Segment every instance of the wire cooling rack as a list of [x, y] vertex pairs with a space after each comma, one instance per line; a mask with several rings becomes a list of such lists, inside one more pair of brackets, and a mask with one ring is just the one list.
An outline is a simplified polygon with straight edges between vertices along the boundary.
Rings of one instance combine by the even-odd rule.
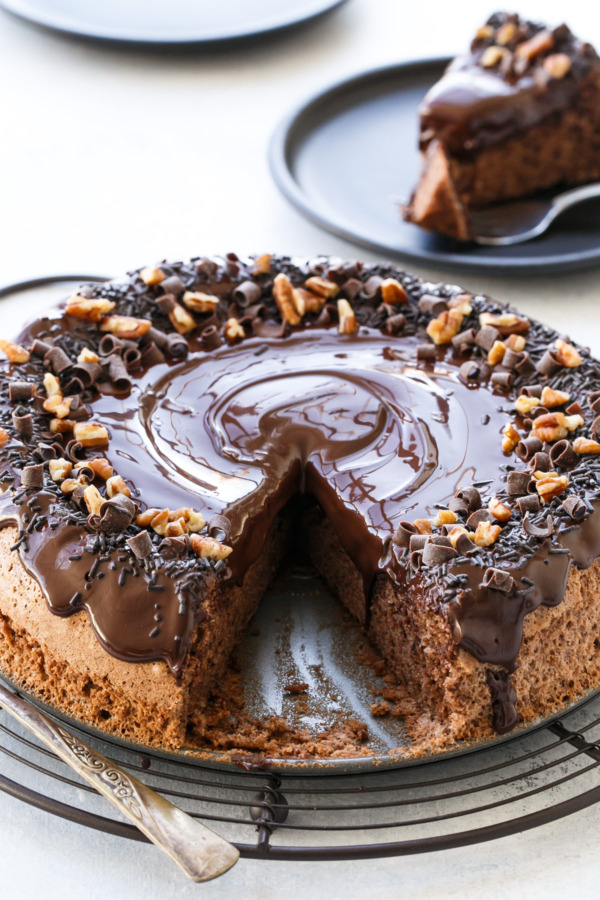
[[[191, 761], [174, 761], [150, 754], [144, 755], [111, 742], [83, 738], [236, 845], [243, 857], [284, 860], [332, 860], [406, 855], [473, 844], [532, 828], [585, 808], [600, 800], [600, 697], [595, 697], [547, 726], [514, 741], [449, 759], [393, 770], [346, 775], [301, 775], [262, 770], [242, 757], [239, 771], [215, 770]], [[113, 811], [95, 791], [75, 778], [61, 761], [34, 741], [2, 711], [0, 715], [0, 789], [36, 807], [88, 827], [133, 840], [146, 840], [134, 826], [106, 815]]]

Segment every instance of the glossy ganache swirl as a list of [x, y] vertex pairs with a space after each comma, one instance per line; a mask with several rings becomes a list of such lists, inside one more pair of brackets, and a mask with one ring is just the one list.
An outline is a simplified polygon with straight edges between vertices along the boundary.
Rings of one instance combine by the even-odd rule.
[[592, 46], [577, 39], [565, 24], [552, 29], [508, 13], [496, 13], [478, 30], [468, 53], [455, 59], [438, 82], [431, 88], [421, 104], [421, 149], [425, 149], [433, 138], [438, 138], [452, 155], [468, 158], [482, 148], [502, 141], [573, 105], [581, 91], [587, 76], [593, 69], [598, 71], [600, 63]]
[[[466, 295], [456, 287], [423, 282], [392, 267], [268, 258], [241, 260], [231, 254], [219, 260], [200, 259], [136, 271], [122, 281], [82, 288], [78, 296], [29, 325], [17, 340], [28, 360], [2, 363], [0, 395], [2, 523], [19, 525], [15, 551], [38, 581], [53, 612], [65, 616], [86, 609], [98, 638], [109, 653], [129, 661], [165, 659], [176, 674], [182, 670], [193, 631], [203, 621], [206, 592], [219, 580], [240, 579], [261, 552], [270, 523], [296, 493], [315, 497], [363, 579], [367, 595], [381, 573], [446, 612], [455, 642], [483, 662], [512, 671], [519, 650], [524, 616], [541, 604], [554, 605], [562, 599], [571, 562], [587, 567], [600, 551], [600, 536], [593, 511], [600, 455], [573, 452], [575, 434], [594, 446], [600, 369], [594, 360], [549, 330], [483, 298]], [[92, 483], [108, 504], [106, 485], [89, 463], [101, 457], [128, 488], [135, 509], [106, 524], [106, 510], [92, 511], [81, 487]], [[195, 510], [207, 523], [201, 535], [232, 553], [215, 556], [184, 534], [150, 525], [147, 510]], [[75, 441], [77, 420], [104, 427], [108, 446], [85, 448]], [[66, 397], [77, 397], [59, 424], [47, 397], [50, 372]], [[552, 415], [559, 399], [558, 414], [576, 430], [536, 436], [541, 416]], [[569, 483], [542, 502], [535, 481], [548, 473]], [[86, 321], [81, 310], [99, 300], [108, 301], [99, 321]], [[521, 443], [502, 450], [509, 423], [519, 431]], [[514, 410], [518, 396], [534, 397], [525, 416]], [[130, 317], [128, 337], [118, 338], [117, 317]], [[491, 675], [495, 693], [511, 695], [502, 678]], [[54, 479], [58, 460], [70, 462], [71, 472]], [[133, 321], [146, 323], [137, 337]], [[75, 475], [79, 490], [66, 488]]]

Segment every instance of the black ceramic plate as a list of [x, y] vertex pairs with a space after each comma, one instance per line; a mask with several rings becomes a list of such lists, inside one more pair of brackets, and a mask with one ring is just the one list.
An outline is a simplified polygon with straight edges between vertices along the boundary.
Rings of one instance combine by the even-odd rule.
[[220, 0], [216, 2], [197, 0], [170, 0], [166, 3], [159, 0], [103, 0], [96, 2], [89, 0], [0, 0], [0, 5], [11, 13], [41, 26], [84, 38], [147, 44], [165, 44], [218, 43], [256, 37], [304, 23], [333, 9], [346, 0]]
[[509, 274], [532, 274], [580, 268], [600, 263], [600, 204], [586, 205], [563, 215], [545, 235], [533, 241], [512, 247], [486, 247], [461, 243], [425, 231], [402, 220], [397, 208], [398, 201], [408, 200], [419, 175], [420, 163], [417, 148], [418, 106], [428, 87], [438, 79], [449, 60], [439, 59], [392, 66], [362, 74], [333, 87], [306, 103], [279, 126], [272, 140], [270, 152], [271, 171], [283, 194], [311, 220], [337, 235], [375, 251], [431, 265]]

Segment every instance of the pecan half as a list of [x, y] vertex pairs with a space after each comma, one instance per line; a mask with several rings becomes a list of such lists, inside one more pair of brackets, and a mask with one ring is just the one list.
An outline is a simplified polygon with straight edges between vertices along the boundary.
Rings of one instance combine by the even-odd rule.
[[319, 276], [314, 276], [309, 278], [305, 282], [305, 287], [312, 292], [327, 299], [332, 299], [338, 295], [340, 288], [336, 283], [323, 278]]
[[298, 312], [295, 304], [294, 295], [294, 289], [288, 277], [284, 273], [280, 273], [274, 278], [273, 289], [273, 296], [282, 318], [282, 320], [292, 326], [298, 325], [301, 321], [301, 316]]
[[0, 349], [11, 363], [19, 364], [28, 362], [31, 354], [24, 348], [22, 346], [12, 342], [0, 339]]
[[208, 313], [214, 311], [218, 305], [219, 299], [217, 296], [202, 292], [185, 291], [183, 295], [183, 303], [190, 310], [201, 313]]
[[573, 449], [576, 454], [600, 454], [600, 443], [594, 440], [578, 437], [573, 442]]
[[71, 317], [94, 323], [99, 323], [103, 317], [107, 315], [114, 309], [116, 304], [106, 298], [88, 298], [78, 295], [74, 295], [67, 300], [65, 312]]
[[341, 334], [352, 334], [357, 332], [359, 327], [353, 308], [346, 299], [338, 299], [337, 303], [339, 322], [338, 332]]
[[140, 338], [147, 333], [152, 325], [151, 321], [147, 319], [140, 319], [132, 317], [114, 314], [106, 317], [101, 320], [100, 327], [100, 331], [110, 333], [124, 339], [131, 339], [135, 340]]
[[140, 277], [145, 284], [149, 286], [155, 285], [161, 283], [166, 277], [165, 273], [158, 267], [145, 267], [140, 272]]

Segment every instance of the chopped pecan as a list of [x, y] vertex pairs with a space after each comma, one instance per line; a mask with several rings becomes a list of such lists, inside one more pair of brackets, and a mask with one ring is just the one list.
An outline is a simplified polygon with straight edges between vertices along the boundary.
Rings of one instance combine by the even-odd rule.
[[149, 524], [156, 533], [164, 537], [169, 521], [169, 508], [157, 511]]
[[96, 457], [85, 462], [87, 463], [85, 464], [91, 468], [95, 475], [104, 480], [108, 479], [112, 476], [114, 471], [112, 466], [107, 459], [100, 457]]
[[197, 323], [187, 310], [183, 308], [180, 304], [175, 303], [169, 311], [168, 314], [168, 318], [176, 330], [180, 334], [187, 334], [194, 330], [197, 326]]
[[90, 514], [93, 515], [99, 515], [101, 506], [105, 501], [105, 499], [94, 485], [90, 485], [84, 489], [84, 500]]
[[9, 441], [10, 437], [9, 433], [3, 428], [0, 428], [0, 447], [4, 446], [8, 441]]
[[498, 65], [503, 59], [507, 51], [502, 47], [495, 45], [493, 45], [485, 49], [479, 60], [481, 65], [486, 68], [492, 68]]
[[550, 443], [565, 438], [569, 431], [567, 424], [566, 416], [560, 412], [555, 412], [542, 415], [537, 417], [534, 421], [534, 426], [529, 437], [537, 438], [541, 441]]
[[428, 519], [422, 518], [424, 519], [417, 519], [412, 522], [418, 533], [423, 535], [432, 533], [432, 522]]
[[496, 340], [488, 352], [487, 360], [489, 364], [493, 366], [499, 364], [502, 360], [506, 352], [506, 345], [501, 341]]
[[69, 478], [65, 478], [60, 485], [60, 489], [62, 493], [67, 494], [72, 493], [78, 488], [82, 486], [81, 482], [77, 479]]
[[295, 308], [298, 314], [302, 316], [306, 313], [319, 313], [325, 304], [326, 300], [325, 296], [320, 296], [304, 288], [294, 288], [292, 297]]
[[338, 330], [340, 334], [352, 334], [358, 331], [359, 326], [353, 309], [349, 302], [345, 299], [338, 299], [337, 303], [339, 322]]
[[476, 32], [475, 35], [476, 40], [482, 41], [490, 39], [494, 34], [494, 28], [490, 25], [486, 24], [486, 25], [479, 27]]
[[301, 316], [297, 310], [294, 298], [294, 289], [288, 277], [283, 273], [279, 273], [274, 280], [273, 287], [273, 295], [283, 321], [292, 326], [296, 326], [301, 322]]
[[74, 420], [66, 419], [52, 418], [49, 424], [49, 431], [53, 434], [62, 434], [73, 430], [75, 424]]
[[252, 271], [252, 276], [257, 276], [263, 274], [267, 274], [270, 272], [271, 254], [266, 253], [261, 255], [255, 259]]
[[516, 447], [520, 440], [520, 436], [512, 423], [507, 423], [503, 430], [502, 450], [505, 452], [511, 452]]
[[19, 364], [28, 362], [31, 354], [24, 348], [22, 346], [12, 342], [0, 339], [0, 349], [11, 363]]
[[49, 372], [45, 372], [43, 380], [43, 385], [48, 398], [55, 396], [62, 397], [62, 390], [58, 378], [53, 374]]
[[404, 288], [398, 280], [391, 278], [387, 278], [380, 285], [382, 302], [390, 305], [405, 304], [409, 302], [408, 296]]
[[73, 469], [73, 465], [70, 461], [63, 458], [50, 459], [48, 465], [51, 479], [56, 482], [66, 479]]
[[114, 309], [116, 304], [106, 298], [87, 298], [79, 295], [75, 295], [67, 300], [65, 312], [71, 317], [94, 323], [99, 323], [103, 317], [107, 315]]
[[73, 426], [74, 439], [84, 447], [97, 447], [106, 445], [110, 439], [106, 428], [99, 424], [91, 422], [75, 422]]
[[218, 560], [224, 559], [228, 557], [232, 551], [231, 547], [221, 543], [215, 539], [195, 534], [190, 537], [190, 542], [195, 553], [200, 557]]
[[525, 349], [526, 345], [526, 339], [520, 334], [513, 334], [508, 335], [504, 343], [505, 343], [506, 347], [516, 352], [521, 352]]
[[515, 400], [514, 407], [520, 415], [527, 415], [531, 410], [540, 405], [540, 400], [536, 397], [521, 395]]
[[515, 41], [518, 31], [517, 25], [513, 22], [509, 21], [500, 26], [497, 31], [495, 37], [496, 40], [499, 45], [506, 46]]
[[188, 507], [173, 511], [169, 517], [170, 521], [174, 521], [180, 518], [185, 524], [186, 532], [195, 533], [201, 530], [206, 523], [202, 514]]
[[542, 503], [549, 503], [567, 489], [569, 482], [568, 476], [559, 474], [555, 472], [545, 472], [541, 473], [533, 473], [536, 480], [536, 489]]
[[503, 522], [507, 521], [511, 518], [512, 514], [510, 507], [500, 501], [497, 497], [493, 497], [490, 501], [487, 507], [490, 513], [499, 521]]
[[245, 330], [237, 318], [232, 317], [227, 320], [224, 333], [228, 341], [232, 342], [243, 339], [245, 336]]
[[473, 539], [474, 543], [481, 547], [487, 547], [492, 545], [498, 538], [501, 532], [501, 527], [498, 525], [493, 525], [487, 521], [480, 521], [476, 528]]
[[450, 343], [452, 339], [459, 333], [463, 318], [463, 314], [457, 309], [449, 309], [442, 312], [434, 319], [429, 322], [426, 330], [428, 335], [436, 345], [440, 345]]
[[77, 357], [77, 362], [81, 364], [90, 362], [97, 363], [99, 362], [99, 357], [95, 352], [85, 346], [80, 352]]
[[571, 368], [580, 366], [582, 362], [582, 357], [573, 345], [561, 339], [557, 339], [555, 343], [555, 351], [554, 355], [557, 361], [563, 366]]
[[570, 395], [566, 392], [555, 390], [547, 386], [545, 386], [542, 391], [540, 401], [540, 405], [549, 409], [567, 403], [570, 399]]
[[594, 440], [578, 437], [573, 442], [573, 449], [576, 454], [600, 454], [600, 443]]
[[164, 537], [180, 537], [187, 534], [187, 530], [185, 520], [182, 518], [178, 518], [167, 523], [164, 530]]
[[462, 294], [456, 295], [448, 301], [448, 306], [450, 309], [454, 309], [460, 312], [465, 316], [469, 316], [473, 309], [471, 304], [472, 296], [469, 294]]
[[100, 331], [113, 334], [120, 338], [137, 340], [147, 333], [152, 325], [151, 321], [147, 319], [142, 319], [114, 314], [103, 318], [100, 324]]
[[554, 37], [550, 31], [546, 30], [537, 33], [532, 38], [517, 45], [516, 50], [517, 55], [529, 61], [533, 59], [540, 54], [552, 49], [554, 46]]
[[480, 325], [484, 327], [489, 324], [497, 329], [503, 337], [512, 334], [519, 334], [528, 330], [530, 326], [529, 320], [525, 318], [521, 318], [513, 313], [508, 313], [494, 314], [485, 312], [480, 314], [479, 319]]
[[63, 398], [62, 394], [54, 394], [43, 401], [43, 406], [44, 410], [56, 416], [57, 418], [62, 419], [67, 418], [69, 414], [71, 405], [74, 398], [72, 397]]
[[[138, 514], [134, 523], [139, 526], [144, 528], [150, 525], [154, 518], [159, 515], [162, 511], [157, 508], [149, 508], [144, 511]], [[168, 519], [168, 509], [167, 511], [167, 521]]]
[[551, 78], [558, 80], [562, 79], [571, 69], [571, 59], [567, 54], [561, 53], [557, 53], [547, 56], [543, 63], [545, 71], [549, 74]]
[[314, 276], [309, 278], [305, 282], [305, 287], [312, 292], [327, 299], [331, 299], [337, 296], [339, 292], [339, 287], [336, 283], [319, 276]]
[[164, 272], [158, 267], [145, 267], [140, 272], [140, 276], [142, 280], [146, 285], [150, 286], [158, 284], [165, 280], [166, 276]]
[[202, 292], [196, 291], [197, 292], [187, 291], [183, 293], [183, 303], [190, 310], [201, 313], [208, 313], [214, 311], [218, 305], [219, 299], [217, 296]]
[[458, 518], [456, 513], [448, 509], [440, 509], [437, 513], [431, 524], [435, 527], [440, 527], [443, 525], [455, 524]]
[[122, 477], [118, 475], [113, 475], [106, 480], [106, 485], [107, 497], [111, 499], [118, 494], [122, 494], [128, 497], [131, 497], [131, 491]]

